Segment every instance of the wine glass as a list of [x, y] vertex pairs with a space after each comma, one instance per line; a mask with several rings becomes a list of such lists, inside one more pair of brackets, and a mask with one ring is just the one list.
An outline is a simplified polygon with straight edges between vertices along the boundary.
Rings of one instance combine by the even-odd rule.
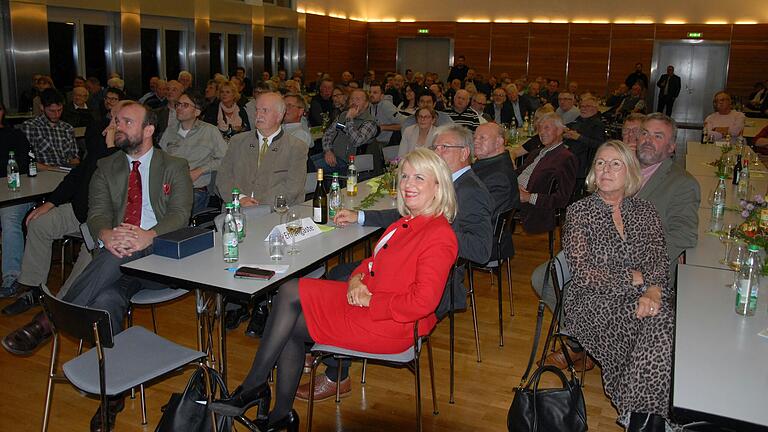
[[739, 241], [735, 241], [729, 252], [729, 256], [727, 260], [727, 264], [730, 269], [734, 271], [734, 282], [725, 286], [734, 289], [737, 287], [737, 279], [742, 265], [747, 256], [747, 247], [746, 243]]
[[300, 251], [295, 248], [295, 237], [301, 232], [302, 226], [302, 221], [301, 217], [297, 211], [290, 211], [288, 215], [288, 222], [286, 228], [288, 232], [292, 239], [292, 243], [291, 248], [288, 252], [289, 255], [294, 255], [299, 253]]
[[274, 209], [280, 216], [280, 223], [283, 224], [283, 217], [285, 213], [289, 210], [285, 196], [281, 194], [275, 196]]
[[728, 263], [729, 253], [734, 241], [734, 237], [733, 233], [736, 227], [736, 224], [727, 224], [720, 233], [719, 238], [723, 244], [725, 248], [724, 256], [720, 263], [727, 265]]

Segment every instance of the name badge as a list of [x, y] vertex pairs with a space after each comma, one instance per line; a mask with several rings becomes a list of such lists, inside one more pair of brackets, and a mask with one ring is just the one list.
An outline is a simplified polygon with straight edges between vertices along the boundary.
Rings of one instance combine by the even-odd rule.
[[[307, 217], [302, 219], [302, 225], [300, 233], [296, 235], [295, 240], [297, 243], [301, 241], [321, 234], [322, 232], [315, 222], [311, 218]], [[268, 241], [271, 234], [277, 232], [284, 237], [285, 241], [288, 242], [292, 241], [291, 236], [288, 232], [287, 223], [277, 225], [272, 229], [264, 240], [264, 241]]]

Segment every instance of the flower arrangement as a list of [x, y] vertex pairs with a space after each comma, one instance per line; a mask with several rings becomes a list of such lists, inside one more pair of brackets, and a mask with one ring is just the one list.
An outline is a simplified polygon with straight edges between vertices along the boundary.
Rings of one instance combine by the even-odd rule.
[[388, 194], [392, 197], [397, 196], [396, 181], [397, 169], [400, 159], [396, 158], [390, 161], [387, 161], [387, 168], [383, 175], [378, 179], [371, 180], [375, 186], [367, 196], [360, 201], [359, 205], [355, 207], [355, 210], [363, 210], [371, 207], [380, 199]]
[[[752, 200], [739, 200], [740, 213], [744, 220], [736, 229], [734, 235], [749, 244], [753, 244], [761, 247], [764, 251], [768, 251], [768, 203], [763, 195], [755, 195]], [[768, 274], [768, 265], [763, 265], [763, 275]]]
[[734, 148], [730, 145], [723, 145], [721, 148], [721, 156], [714, 161], [708, 164], [716, 168], [715, 173], [716, 176], [722, 178], [728, 178], [729, 176], [728, 170], [729, 168], [727, 161], [726, 162], [727, 157], [725, 156]]

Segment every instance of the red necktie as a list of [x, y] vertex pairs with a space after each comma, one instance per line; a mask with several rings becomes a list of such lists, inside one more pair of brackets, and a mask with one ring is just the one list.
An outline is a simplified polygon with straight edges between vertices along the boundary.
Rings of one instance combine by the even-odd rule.
[[132, 161], [132, 169], [129, 176], [128, 183], [127, 201], [124, 218], [124, 222], [133, 225], [140, 226], [142, 209], [142, 193], [141, 176], [139, 170], [140, 161]]

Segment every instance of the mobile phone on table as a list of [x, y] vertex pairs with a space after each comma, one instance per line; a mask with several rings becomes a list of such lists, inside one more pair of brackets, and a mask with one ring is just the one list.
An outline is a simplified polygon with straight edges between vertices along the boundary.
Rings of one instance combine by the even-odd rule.
[[246, 266], [237, 268], [234, 276], [235, 278], [250, 279], [268, 280], [272, 278], [276, 273], [272, 270], [268, 270], [255, 267], [244, 267]]

